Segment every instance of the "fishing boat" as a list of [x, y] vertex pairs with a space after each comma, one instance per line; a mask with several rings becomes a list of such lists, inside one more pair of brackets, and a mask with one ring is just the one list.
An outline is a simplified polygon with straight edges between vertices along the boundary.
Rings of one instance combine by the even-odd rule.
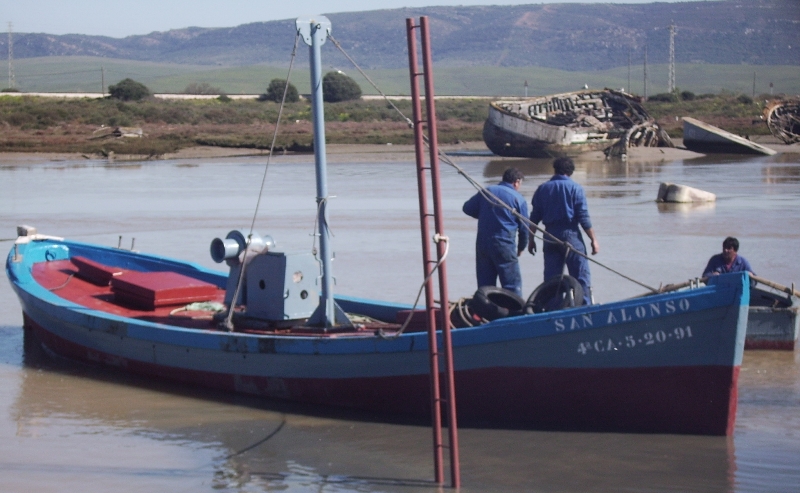
[[[416, 322], [395, 337], [411, 306], [337, 295], [336, 303], [357, 321], [350, 326], [325, 330], [307, 323], [319, 299], [313, 283], [319, 267], [304, 273], [294, 264], [284, 276], [257, 269], [247, 274], [247, 311], [277, 311], [274, 315], [253, 316], [245, 312], [233, 331], [221, 330], [211, 303], [224, 303], [229, 276], [197, 265], [148, 254], [48, 237], [23, 228], [7, 260], [6, 273], [23, 306], [24, 326], [49, 352], [79, 361], [102, 364], [158, 378], [281, 399], [399, 414], [424, 415], [429, 414], [428, 345], [423, 323]], [[735, 418], [737, 381], [744, 344], [749, 283], [744, 275], [730, 274], [712, 278], [708, 286], [624, 301], [507, 318], [452, 331], [459, 420], [470, 422], [552, 429], [712, 434], [731, 434]], [[266, 260], [286, 262], [292, 257], [267, 251], [248, 264], [257, 268]]]
[[501, 100], [490, 103], [489, 113], [483, 128], [483, 140], [491, 151], [499, 156], [536, 158], [545, 157], [572, 156], [591, 151], [605, 151], [611, 155], [625, 155], [629, 147], [674, 147], [669, 137], [642, 107], [640, 99], [624, 92], [610, 89], [598, 90], [587, 89], [578, 91], [519, 100]]
[[[324, 133], [318, 49], [331, 25], [325, 20], [298, 20], [298, 33], [311, 47], [312, 106], [314, 111], [319, 251], [279, 252], [272, 238], [247, 230], [232, 230], [210, 242], [211, 258], [229, 267], [227, 273], [159, 255], [41, 235], [34, 227], [22, 226], [6, 261], [6, 274], [22, 305], [24, 331], [50, 354], [166, 380], [316, 405], [352, 408], [392, 415], [424, 416], [436, 420], [442, 411], [436, 383], [440, 373], [447, 373], [447, 400], [452, 454], [455, 419], [476, 426], [570, 430], [731, 435], [735, 424], [738, 376], [743, 354], [750, 284], [745, 273], [722, 275], [689, 289], [608, 303], [529, 313], [516, 311], [491, 321], [473, 319], [469, 325], [451, 329], [452, 306], [446, 294], [447, 238], [437, 220], [435, 234], [427, 234], [424, 180], [419, 178], [423, 252], [435, 242], [438, 262], [423, 261], [427, 284], [436, 269], [443, 301], [434, 306], [433, 293], [426, 289], [426, 307], [352, 297], [333, 293], [328, 225]], [[419, 122], [418, 94], [412, 86], [415, 122]], [[432, 89], [426, 81], [427, 104], [432, 105]], [[428, 132], [435, 136], [435, 120], [428, 120]], [[447, 355], [441, 366], [437, 359], [440, 349]], [[434, 185], [438, 179], [433, 165], [430, 172]], [[431, 156], [438, 155], [431, 138]], [[410, 40], [410, 57], [417, 55]], [[422, 158], [417, 145], [418, 170]], [[436, 204], [433, 217], [441, 214]]]

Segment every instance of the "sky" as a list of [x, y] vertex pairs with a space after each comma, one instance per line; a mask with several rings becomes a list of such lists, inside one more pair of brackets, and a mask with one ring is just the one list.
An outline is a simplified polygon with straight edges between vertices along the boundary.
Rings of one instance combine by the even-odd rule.
[[654, 0], [563, 0], [551, 1], [517, 0], [339, 0], [333, 1], [313, 0], [70, 0], [0, 0], [0, 32], [7, 31], [10, 23], [13, 32], [21, 33], [76, 34], [99, 35], [121, 38], [131, 35], [138, 35], [189, 27], [232, 27], [247, 23], [296, 18], [312, 15], [409, 7], [473, 5], [512, 5], [554, 3], [650, 3]]

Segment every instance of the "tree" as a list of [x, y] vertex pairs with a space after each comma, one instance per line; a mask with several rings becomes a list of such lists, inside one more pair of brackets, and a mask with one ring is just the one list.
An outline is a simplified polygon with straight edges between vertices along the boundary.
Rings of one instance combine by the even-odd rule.
[[359, 99], [362, 94], [361, 88], [356, 82], [341, 71], [327, 73], [323, 78], [322, 84], [323, 92], [323, 101], [328, 102], [335, 102]]
[[125, 101], [137, 101], [147, 97], [152, 93], [145, 85], [133, 80], [129, 78], [127, 78], [114, 85], [110, 85], [108, 89], [111, 98], [118, 99]]
[[[286, 81], [281, 79], [273, 79], [268, 86], [266, 93], [260, 95], [258, 99], [261, 101], [267, 101], [282, 102], [284, 91], [286, 87]], [[299, 94], [294, 84], [288, 83], [288, 90], [286, 90], [286, 102], [295, 102], [299, 101]]]

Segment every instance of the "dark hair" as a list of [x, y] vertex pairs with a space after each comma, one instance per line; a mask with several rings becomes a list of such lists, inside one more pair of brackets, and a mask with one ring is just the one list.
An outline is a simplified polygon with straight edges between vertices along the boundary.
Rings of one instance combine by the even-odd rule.
[[739, 242], [736, 238], [732, 237], [727, 237], [723, 242], [723, 249], [730, 247], [732, 247], [735, 252], [738, 252], [739, 246]]
[[575, 166], [573, 160], [568, 157], [560, 157], [555, 159], [553, 163], [553, 168], [557, 174], [562, 175], [571, 176], [575, 170]]
[[518, 168], [513, 167], [508, 169], [503, 173], [502, 181], [513, 184], [518, 180], [524, 180], [524, 175]]

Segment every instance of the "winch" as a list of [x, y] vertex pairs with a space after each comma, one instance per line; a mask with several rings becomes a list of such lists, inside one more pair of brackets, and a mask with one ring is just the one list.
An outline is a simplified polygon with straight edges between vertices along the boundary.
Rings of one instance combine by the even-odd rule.
[[[231, 267], [226, 288], [225, 303], [230, 305], [236, 295], [236, 305], [245, 305], [244, 316], [270, 321], [280, 321], [306, 319], [310, 317], [319, 304], [317, 281], [320, 270], [319, 264], [311, 253], [287, 253], [272, 251], [276, 245], [271, 236], [262, 237], [256, 233], [248, 234], [240, 230], [234, 230], [229, 232], [225, 239], [216, 238], [211, 242], [210, 249], [212, 259], [218, 263], [224, 261]], [[236, 291], [241, 277], [241, 284], [238, 297]]]

